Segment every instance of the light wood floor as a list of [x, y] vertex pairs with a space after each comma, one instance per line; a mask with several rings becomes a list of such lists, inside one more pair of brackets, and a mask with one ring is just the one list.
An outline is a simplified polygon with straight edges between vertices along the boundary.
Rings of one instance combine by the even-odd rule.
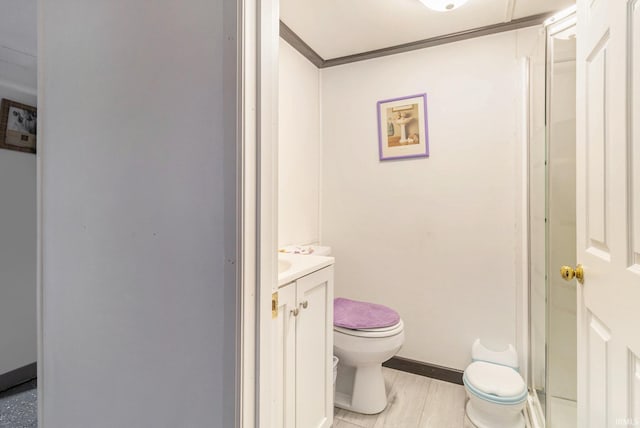
[[463, 386], [411, 374], [387, 368], [383, 368], [388, 394], [389, 403], [385, 411], [377, 415], [363, 415], [350, 412], [340, 409], [336, 409], [333, 428], [474, 428], [465, 416], [464, 409], [466, 401], [465, 391]]

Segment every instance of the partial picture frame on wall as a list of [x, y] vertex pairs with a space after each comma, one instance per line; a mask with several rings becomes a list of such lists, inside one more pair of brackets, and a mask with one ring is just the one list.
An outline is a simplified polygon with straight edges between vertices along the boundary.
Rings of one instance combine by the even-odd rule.
[[379, 101], [377, 107], [379, 146], [379, 153], [380, 161], [399, 159], [429, 157], [429, 146], [427, 112], [427, 93], [421, 94], [401, 97]]
[[37, 134], [37, 111], [36, 107], [31, 106], [7, 99], [2, 99], [0, 106], [0, 149], [6, 149], [36, 154], [37, 148], [36, 136]]

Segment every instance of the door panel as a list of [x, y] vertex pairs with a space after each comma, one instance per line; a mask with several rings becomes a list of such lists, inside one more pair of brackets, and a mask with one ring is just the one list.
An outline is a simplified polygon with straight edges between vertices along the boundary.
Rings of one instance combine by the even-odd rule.
[[605, 126], [607, 86], [606, 81], [607, 51], [607, 38], [600, 41], [595, 49], [589, 56], [587, 60], [587, 154], [587, 244], [590, 252], [608, 261], [610, 259], [607, 241], [607, 179], [607, 142]]
[[607, 328], [595, 317], [589, 313], [588, 340], [588, 357], [589, 386], [588, 407], [589, 415], [588, 419], [591, 427], [606, 427], [607, 393], [609, 386], [607, 363], [610, 357], [609, 341], [611, 337]]
[[332, 367], [330, 363], [333, 353], [333, 301], [331, 280], [333, 276], [332, 267], [320, 270], [297, 281], [297, 301], [300, 312], [297, 318], [297, 338], [296, 357], [297, 363], [296, 386], [297, 397], [296, 408], [296, 426], [302, 428], [327, 428], [331, 426], [333, 413], [332, 398], [333, 391], [332, 382]]

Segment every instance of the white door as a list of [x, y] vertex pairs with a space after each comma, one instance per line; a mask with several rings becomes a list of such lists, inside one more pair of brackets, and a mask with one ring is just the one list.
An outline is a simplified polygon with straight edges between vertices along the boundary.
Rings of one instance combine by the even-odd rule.
[[578, 426], [591, 428], [640, 426], [640, 61], [640, 0], [578, 0], [577, 88], [577, 261], [584, 266], [584, 284], [578, 286]]

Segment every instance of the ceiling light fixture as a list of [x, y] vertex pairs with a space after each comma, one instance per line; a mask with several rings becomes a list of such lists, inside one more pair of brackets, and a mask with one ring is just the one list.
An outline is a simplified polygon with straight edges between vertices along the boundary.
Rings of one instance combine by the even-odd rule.
[[433, 10], [441, 12], [447, 12], [455, 9], [460, 7], [465, 4], [469, 0], [420, 0], [425, 6]]

